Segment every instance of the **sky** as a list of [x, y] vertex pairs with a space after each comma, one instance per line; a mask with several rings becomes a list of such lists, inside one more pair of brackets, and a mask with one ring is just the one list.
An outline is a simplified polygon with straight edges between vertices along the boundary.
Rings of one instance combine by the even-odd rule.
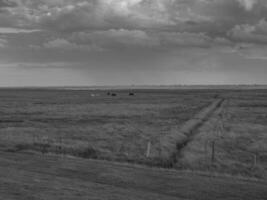
[[196, 84], [267, 84], [267, 0], [261, 0], [0, 0], [0, 87], [33, 86], [80, 86], [113, 85], [161, 85]]

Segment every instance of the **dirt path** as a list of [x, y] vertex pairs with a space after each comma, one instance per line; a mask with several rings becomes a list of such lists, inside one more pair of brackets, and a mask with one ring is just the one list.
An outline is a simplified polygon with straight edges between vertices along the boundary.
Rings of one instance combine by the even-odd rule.
[[168, 162], [167, 164], [171, 167], [178, 161], [180, 154], [189, 142], [193, 139], [196, 134], [198, 129], [205, 123], [213, 113], [220, 109], [220, 108], [225, 100], [223, 99], [216, 99], [208, 106], [195, 115], [192, 119], [188, 120], [180, 129], [180, 130], [173, 134], [169, 135], [166, 136], [163, 140], [163, 149], [162, 156], [163, 158], [167, 158]]
[[177, 145], [178, 151], [180, 147], [181, 149], [193, 138], [197, 131], [197, 129], [203, 125], [205, 121], [207, 121], [210, 116], [215, 112], [218, 110], [220, 110], [220, 108], [224, 101], [224, 99], [220, 99], [216, 100], [210, 105], [199, 113], [197, 114], [191, 119], [184, 124], [180, 130], [180, 132], [186, 135], [187, 136], [187, 140], [178, 142]]
[[45, 156], [30, 154], [0, 152], [0, 199], [33, 200], [50, 199], [48, 200], [67, 199], [87, 199], [111, 199], [118, 200], [122, 199], [137, 200], [142, 199], [147, 200], [151, 199], [170, 200], [188, 199], [213, 200], [215, 199], [234, 200], [262, 200], [266, 199], [267, 193], [267, 183], [258, 181], [245, 181], [241, 179], [212, 177], [204, 175], [199, 175], [187, 172], [160, 169], [109, 162], [67, 157], [63, 158], [59, 156], [51, 155], [43, 155]]

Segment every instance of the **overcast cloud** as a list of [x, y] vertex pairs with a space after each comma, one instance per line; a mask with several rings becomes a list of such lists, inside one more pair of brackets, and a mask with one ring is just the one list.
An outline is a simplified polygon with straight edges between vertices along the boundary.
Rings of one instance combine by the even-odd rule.
[[265, 76], [267, 75], [267, 0], [261, 0], [0, 0], [0, 85], [5, 86], [28, 85], [66, 85], [153, 84], [204, 84], [267, 83]]

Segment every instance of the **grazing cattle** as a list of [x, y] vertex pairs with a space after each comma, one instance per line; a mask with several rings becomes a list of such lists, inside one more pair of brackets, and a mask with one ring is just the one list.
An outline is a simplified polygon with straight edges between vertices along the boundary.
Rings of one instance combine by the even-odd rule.
[[135, 94], [131, 92], [130, 91], [129, 96], [134, 96]]
[[118, 95], [116, 93], [112, 93], [112, 94], [110, 95], [114, 97]]
[[112, 94], [109, 92], [107, 92], [107, 95], [110, 96]]

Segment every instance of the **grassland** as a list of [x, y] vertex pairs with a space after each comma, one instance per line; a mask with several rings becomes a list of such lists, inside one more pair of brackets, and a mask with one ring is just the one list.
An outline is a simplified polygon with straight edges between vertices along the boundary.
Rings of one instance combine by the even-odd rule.
[[[128, 96], [129, 90], [118, 90], [114, 91], [117, 95], [116, 97], [108, 96], [107, 91], [101, 90], [78, 90], [26, 89], [22, 90], [12, 89], [3, 90], [0, 93], [0, 144], [2, 148], [11, 151], [27, 151], [31, 150], [49, 153], [69, 154], [80, 157], [137, 162], [141, 162], [156, 157], [160, 157], [163, 138], [167, 135], [175, 134], [182, 124], [191, 118], [202, 109], [211, 103], [218, 94], [216, 91], [199, 91], [189, 90], [185, 91], [169, 90], [134, 90], [135, 96]], [[147, 145], [151, 141], [150, 158], [146, 158]]]
[[[266, 199], [267, 157], [267, 114], [267, 90], [213, 89], [185, 89], [181, 90], [173, 89], [140, 89], [132, 90], [135, 96], [129, 96], [129, 90], [111, 90], [118, 96], [109, 96], [106, 90], [69, 90], [61, 89], [0, 89], [0, 199], [103, 199], [193, 199], [211, 200], [216, 199], [257, 199], [262, 200]], [[151, 149], [147, 157], [147, 143], [151, 142]], [[214, 159], [212, 159], [212, 143], [214, 147]]]
[[[74, 156], [78, 157], [146, 164], [163, 167], [173, 167], [177, 169], [186, 169], [222, 173], [261, 178], [266, 178], [267, 166], [267, 123], [266, 110], [267, 90], [235, 90], [211, 89], [203, 90], [145, 89], [133, 90], [134, 96], [129, 96], [129, 90], [112, 90], [117, 96], [109, 96], [106, 90], [75, 90], [53, 89], [1, 89], [0, 94], [0, 147], [3, 151], [16, 152], [26, 152], [33, 151], [45, 154], [49, 153]], [[205, 109], [217, 101], [221, 101], [206, 118], [202, 116], [207, 114]], [[214, 143], [215, 151], [214, 160], [212, 160], [212, 143]], [[152, 144], [147, 157], [148, 143]]]
[[[257, 90], [253, 91], [237, 91], [233, 92], [227, 91], [222, 94], [224, 96], [225, 100], [223, 104], [198, 131], [196, 137], [191, 141], [187, 145], [180, 154], [179, 162], [177, 164], [177, 168], [188, 168], [196, 170], [213, 171], [244, 176], [251, 176], [263, 178], [267, 178], [267, 95], [267, 91], [263, 90]], [[212, 143], [214, 142], [215, 149], [214, 160], [212, 163]]]
[[64, 157], [53, 155], [36, 155], [21, 153], [14, 153], [0, 152], [0, 199], [7, 200], [42, 200], [46, 199], [53, 200], [123, 200], [152, 200], [156, 199], [165, 200], [250, 200], [265, 200], [267, 195], [266, 182], [260, 181], [251, 181], [227, 177], [222, 177], [202, 175], [195, 173], [146, 167], [134, 165], [78, 158], [76, 157]]

